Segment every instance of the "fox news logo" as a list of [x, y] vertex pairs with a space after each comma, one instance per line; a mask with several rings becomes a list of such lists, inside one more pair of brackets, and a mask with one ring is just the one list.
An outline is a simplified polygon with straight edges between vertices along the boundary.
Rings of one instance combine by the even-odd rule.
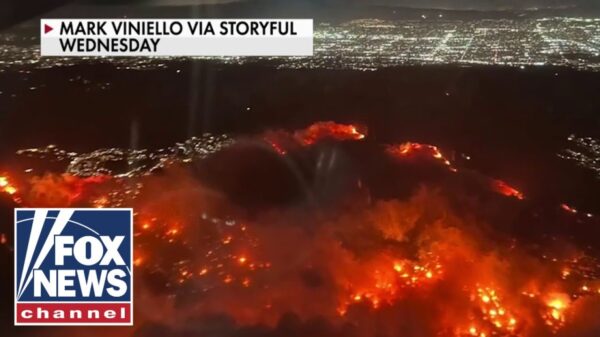
[[132, 262], [132, 209], [77, 209], [73, 208], [53, 209], [15, 209], [15, 325], [132, 325], [132, 281], [133, 277]]

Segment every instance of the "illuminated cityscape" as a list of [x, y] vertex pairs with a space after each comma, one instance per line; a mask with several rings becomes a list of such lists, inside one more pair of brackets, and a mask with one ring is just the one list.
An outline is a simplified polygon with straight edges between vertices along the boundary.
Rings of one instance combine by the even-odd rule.
[[578, 137], [574, 135], [569, 135], [568, 140], [570, 143], [571, 147], [559, 154], [559, 157], [567, 160], [571, 160], [581, 167], [588, 169], [594, 172], [600, 180], [600, 140], [590, 137]]
[[[420, 20], [397, 20], [361, 19], [338, 24], [324, 23], [315, 23], [314, 58], [219, 58], [219, 62], [241, 64], [268, 60], [277, 66], [287, 68], [351, 69], [366, 70], [402, 65], [454, 64], [459, 65], [492, 65], [521, 67], [534, 66], [562, 66], [585, 70], [597, 71], [600, 67], [600, 19], [567, 17], [510, 19], [447, 20], [441, 15], [434, 18], [424, 17]], [[6, 33], [0, 35], [0, 69], [13, 66], [34, 64], [40, 67], [68, 65], [87, 61], [83, 59], [51, 58], [40, 59], [37, 38]], [[125, 59], [102, 58], [102, 62], [112, 63], [121, 68], [130, 69], [158, 68], [167, 66], [166, 59], [131, 58]]]

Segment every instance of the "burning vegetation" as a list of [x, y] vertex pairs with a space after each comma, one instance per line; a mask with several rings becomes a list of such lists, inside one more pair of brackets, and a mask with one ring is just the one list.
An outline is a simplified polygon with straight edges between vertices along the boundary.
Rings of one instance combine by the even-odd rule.
[[[600, 264], [591, 251], [580, 249], [564, 238], [552, 238], [553, 243], [545, 245], [519, 238], [506, 226], [498, 225], [488, 217], [510, 213], [527, 201], [522, 192], [500, 180], [485, 177], [477, 180], [476, 188], [458, 188], [451, 182], [468, 170], [455, 166], [437, 146], [410, 142], [387, 145], [369, 143], [365, 127], [322, 122], [294, 132], [270, 131], [247, 140], [225, 137], [220, 144], [210, 136], [210, 149], [205, 149], [197, 138], [186, 151], [155, 154], [112, 149], [77, 155], [53, 148], [22, 150], [21, 155], [50, 157], [66, 163], [65, 173], [21, 174], [17, 184], [9, 173], [0, 176], [0, 189], [16, 204], [29, 207], [43, 206], [134, 207], [135, 213], [136, 318], [139, 336], [169, 335], [186, 336], [505, 336], [593, 335], [599, 332], [597, 323], [584, 321], [577, 317], [600, 313]], [[237, 155], [218, 157], [244, 143], [257, 144], [276, 156], [275, 162], [283, 162], [296, 179], [302, 198], [254, 211], [199, 174], [207, 161], [224, 161], [224, 165], [237, 165]], [[389, 161], [391, 172], [400, 171], [402, 165], [432, 171], [435, 176], [446, 174], [444, 179], [423, 179], [395, 197], [381, 197], [360, 170], [338, 181], [332, 198], [322, 199], [315, 181], [337, 181], [336, 165], [361, 166], [346, 158], [365, 152], [374, 153], [375, 163]], [[390, 179], [413, 179], [400, 173], [397, 177], [377, 176], [383, 185], [393, 185]], [[131, 164], [117, 172], [106, 164], [124, 160]], [[264, 185], [264, 190], [279, 187], [275, 173]], [[570, 214], [577, 214], [574, 208], [565, 204], [557, 206]], [[325, 166], [322, 157], [333, 150], [333, 154]], [[249, 191], [258, 199], [265, 191]], [[3, 244], [11, 246], [3, 233]]]

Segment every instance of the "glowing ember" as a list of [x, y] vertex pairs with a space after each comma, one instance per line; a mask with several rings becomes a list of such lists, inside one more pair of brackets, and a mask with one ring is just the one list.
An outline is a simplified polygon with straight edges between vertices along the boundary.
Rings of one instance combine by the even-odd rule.
[[389, 154], [397, 158], [406, 158], [423, 156], [426, 158], [431, 158], [442, 163], [449, 168], [452, 172], [457, 172], [457, 169], [453, 167], [451, 163], [441, 152], [438, 147], [433, 145], [410, 142], [406, 142], [401, 144], [395, 145], [391, 145], [387, 146], [386, 151]]
[[[143, 261], [143, 258], [139, 256], [137, 256], [134, 260], [134, 266], [138, 267], [142, 265]], [[136, 254], [136, 255], [140, 255], [138, 254], [140, 253]]]
[[564, 203], [560, 205], [561, 208], [566, 211], [573, 214], [577, 214], [578, 213], [577, 209], [574, 208]]
[[338, 141], [349, 140], [360, 140], [365, 138], [366, 134], [359, 132], [357, 126], [346, 124], [339, 124], [332, 122], [318, 122], [303, 130], [297, 131], [294, 134], [294, 138], [300, 143], [304, 145], [311, 145], [322, 139], [330, 138]]
[[0, 175], [0, 192], [6, 193], [6, 194], [10, 195], [14, 202], [20, 204], [21, 202], [21, 197], [17, 196], [18, 191], [17, 187], [11, 183], [8, 176], [4, 175]]
[[545, 301], [547, 307], [547, 311], [542, 315], [545, 319], [546, 324], [556, 329], [562, 327], [565, 322], [565, 315], [567, 311], [571, 301], [568, 295], [563, 293], [553, 293], [548, 295]]
[[519, 191], [505, 182], [501, 180], [492, 180], [492, 189], [496, 192], [503, 195], [516, 198], [520, 200], [524, 200], [524, 194]]
[[12, 195], [16, 193], [16, 188], [9, 183], [8, 178], [9, 177], [4, 176], [0, 176], [0, 187], [2, 190], [4, 192]]
[[517, 327], [518, 322], [514, 314], [510, 310], [506, 308], [498, 294], [496, 289], [489, 287], [478, 287], [476, 297], [479, 302], [478, 304], [483, 321], [487, 322], [490, 331], [495, 331], [500, 333], [507, 334], [514, 332]]
[[30, 182], [31, 186], [23, 196], [23, 202], [28, 205], [44, 206], [49, 207], [61, 207], [70, 206], [83, 201], [93, 207], [107, 207], [109, 203], [105, 196], [97, 198], [92, 191], [93, 187], [102, 185], [112, 179], [110, 176], [102, 175], [86, 177], [83, 178], [66, 173], [59, 175], [46, 174], [45, 176], [33, 177]]
[[437, 258], [430, 255], [427, 256], [427, 261], [419, 262], [408, 260], [395, 260], [383, 254], [376, 259], [367, 262], [365, 266], [368, 270], [372, 270], [372, 274], [361, 280], [350, 280], [346, 283], [349, 294], [341, 302], [337, 310], [339, 314], [344, 315], [347, 311], [349, 306], [355, 303], [362, 302], [369, 303], [373, 309], [377, 309], [382, 303], [388, 304], [392, 304], [399, 298], [401, 290], [405, 288], [419, 287], [440, 279], [442, 275], [442, 267]]
[[285, 155], [287, 152], [283, 147], [274, 140], [271, 139], [267, 136], [265, 136], [263, 140], [269, 144], [273, 149], [274, 151], [280, 155]]

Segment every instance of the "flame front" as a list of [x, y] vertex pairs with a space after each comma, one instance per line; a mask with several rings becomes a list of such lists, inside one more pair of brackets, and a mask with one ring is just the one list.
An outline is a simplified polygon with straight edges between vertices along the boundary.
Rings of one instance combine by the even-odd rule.
[[[288, 312], [308, 321], [316, 316], [325, 318], [341, 331], [349, 324], [357, 336], [398, 335], [410, 330], [410, 335], [471, 336], [529, 336], [558, 333], [569, 326], [577, 305], [600, 295], [599, 262], [579, 249], [556, 253], [551, 250], [533, 249], [489, 226], [476, 213], [457, 210], [450, 198], [434, 186], [421, 186], [407, 198], [377, 199], [350, 196], [327, 209], [312, 210], [274, 209], [249, 216], [220, 193], [199, 182], [187, 168], [188, 161], [172, 161], [163, 174], [95, 175], [52, 174], [32, 176], [17, 190], [6, 174], [0, 177], [1, 191], [15, 197], [24, 206], [80, 206], [99, 207], [130, 206], [135, 208], [135, 268], [140, 271], [136, 279], [136, 299], [142, 322], [163, 321], [170, 315], [192, 319], [200, 314], [225, 313], [239, 325], [277, 328]], [[361, 141], [367, 133], [361, 127], [324, 122], [293, 132], [268, 132], [255, 137], [260, 142], [265, 142], [280, 155], [318, 145], [324, 139], [336, 141]], [[397, 162], [431, 163], [450, 171], [449, 176], [461, 174], [437, 146], [410, 142], [386, 145], [379, 149]], [[522, 193], [501, 180], [487, 179], [485, 189], [526, 202]], [[319, 335], [309, 332], [298, 336]], [[559, 206], [571, 213], [571, 207]], [[359, 193], [369, 193], [364, 187]]]

